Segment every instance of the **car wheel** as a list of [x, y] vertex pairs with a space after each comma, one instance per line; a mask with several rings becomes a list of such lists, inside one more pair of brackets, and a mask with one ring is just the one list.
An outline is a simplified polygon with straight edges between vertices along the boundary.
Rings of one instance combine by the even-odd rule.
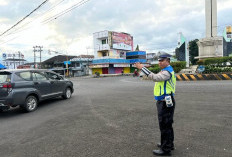
[[36, 110], [38, 105], [38, 101], [36, 97], [31, 95], [32, 96], [28, 96], [26, 99], [24, 106], [22, 106], [25, 111], [27, 112], [31, 112]]
[[70, 88], [66, 88], [64, 95], [62, 96], [64, 99], [68, 99], [71, 98], [72, 93]]

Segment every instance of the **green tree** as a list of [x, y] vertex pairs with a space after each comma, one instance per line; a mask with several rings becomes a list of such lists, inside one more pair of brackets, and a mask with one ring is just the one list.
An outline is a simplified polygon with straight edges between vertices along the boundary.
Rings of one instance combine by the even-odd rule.
[[199, 55], [197, 42], [200, 40], [196, 39], [189, 42], [189, 52], [190, 60], [193, 65], [196, 65], [197, 63], [197, 59], [195, 59], [193, 58]]
[[138, 44], [135, 50], [136, 51], [141, 51], [139, 50], [139, 46]]

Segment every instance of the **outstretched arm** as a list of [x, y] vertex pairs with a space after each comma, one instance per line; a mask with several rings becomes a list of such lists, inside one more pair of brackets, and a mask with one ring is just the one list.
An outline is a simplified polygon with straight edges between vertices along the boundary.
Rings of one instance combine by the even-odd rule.
[[170, 79], [171, 75], [168, 71], [162, 71], [156, 74], [155, 74], [149, 70], [145, 67], [144, 66], [144, 65], [140, 63], [136, 63], [135, 65], [139, 70], [140, 68], [142, 72], [149, 77], [154, 81], [158, 82], [160, 81], [164, 81]]

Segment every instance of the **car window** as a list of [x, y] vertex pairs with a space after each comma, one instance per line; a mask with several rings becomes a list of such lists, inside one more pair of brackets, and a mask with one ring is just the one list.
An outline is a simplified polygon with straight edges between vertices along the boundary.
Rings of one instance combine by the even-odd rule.
[[29, 81], [31, 81], [31, 74], [28, 70], [27, 72], [19, 72], [15, 74], [19, 77], [14, 77], [15, 80], [20, 81], [26, 81], [24, 80]]
[[44, 81], [42, 80], [47, 80], [47, 79], [44, 75], [40, 73], [35, 72], [32, 74], [33, 80]]
[[6, 74], [2, 73], [2, 75], [0, 72], [0, 83], [9, 82], [10, 82], [10, 74]]
[[56, 74], [48, 72], [46, 72], [47, 75], [50, 80], [61, 80], [62, 78], [62, 77]]

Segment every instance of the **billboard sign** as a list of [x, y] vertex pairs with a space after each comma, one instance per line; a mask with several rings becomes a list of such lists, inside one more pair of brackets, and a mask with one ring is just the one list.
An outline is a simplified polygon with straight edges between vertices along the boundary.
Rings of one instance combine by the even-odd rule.
[[231, 39], [232, 37], [232, 27], [231, 29], [232, 26], [227, 26], [226, 29], [227, 38]]
[[112, 66], [117, 67], [130, 67], [130, 64], [115, 64]]
[[11, 59], [14, 58], [12, 59], [17, 58], [23, 59], [24, 57], [24, 56], [21, 52], [17, 52], [15, 53], [3, 53], [2, 56], [4, 59]]
[[232, 26], [227, 26], [226, 29], [227, 34], [231, 34], [232, 32], [232, 27], [231, 29]]
[[227, 41], [225, 42], [230, 42], [232, 39], [232, 26], [226, 26], [223, 33], [224, 39]]
[[99, 64], [95, 65], [90, 65], [89, 68], [102, 68], [109, 67], [109, 64]]
[[130, 34], [124, 33], [112, 32], [111, 35], [112, 39], [111, 43], [112, 41], [112, 48], [117, 49], [126, 50], [133, 51], [133, 38]]
[[[146, 67], [150, 67], [150, 64], [148, 63], [144, 63], [142, 64]], [[135, 64], [132, 64], [132, 67], [136, 67]]]

